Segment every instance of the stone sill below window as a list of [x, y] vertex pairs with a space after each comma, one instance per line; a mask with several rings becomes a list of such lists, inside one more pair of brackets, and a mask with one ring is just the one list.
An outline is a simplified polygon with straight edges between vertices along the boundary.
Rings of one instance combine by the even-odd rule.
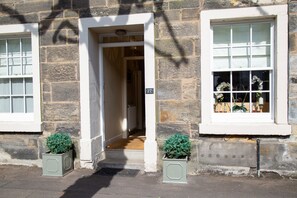
[[206, 124], [203, 123], [199, 124], [199, 134], [221, 135], [273, 135], [284, 136], [291, 135], [291, 126], [287, 124], [264, 123], [214, 123]]
[[27, 121], [20, 121], [16, 122], [10, 121], [3, 121], [1, 122], [0, 123], [0, 133], [3, 132], [34, 132], [38, 133], [42, 132], [42, 124], [41, 122]]

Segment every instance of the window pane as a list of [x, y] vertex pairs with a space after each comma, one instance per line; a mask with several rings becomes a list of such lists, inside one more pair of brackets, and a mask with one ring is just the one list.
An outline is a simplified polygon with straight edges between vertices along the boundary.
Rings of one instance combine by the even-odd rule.
[[252, 50], [252, 67], [270, 67], [270, 47], [253, 47]]
[[253, 24], [252, 27], [252, 44], [255, 45], [270, 44], [270, 23], [260, 23], [258, 24]]
[[233, 93], [232, 100], [232, 112], [235, 113], [249, 113], [250, 111], [249, 95], [251, 95], [248, 93]]
[[9, 87], [9, 79], [0, 79], [0, 95], [8, 95], [10, 94]]
[[249, 24], [243, 24], [241, 25], [234, 25], [232, 26], [233, 34], [233, 45], [248, 45], [250, 41], [250, 37]]
[[9, 65], [9, 75], [21, 75], [22, 73], [22, 69], [21, 65], [20, 58], [10, 58], [8, 59]]
[[270, 90], [269, 86], [270, 84], [269, 76], [269, 72], [268, 70], [266, 70], [261, 71], [252, 71], [252, 81], [251, 79], [252, 86], [252, 90]]
[[249, 91], [249, 71], [245, 71], [241, 72], [232, 72], [232, 87], [233, 91]]
[[0, 57], [3, 57], [1, 58], [6, 57], [6, 41], [4, 40], [0, 40]]
[[230, 72], [214, 72], [213, 76], [214, 80], [213, 83], [214, 87], [214, 91], [219, 91], [217, 92], [226, 91], [230, 91]]
[[217, 93], [215, 94], [214, 95], [214, 101], [215, 99], [214, 106], [214, 112], [217, 113], [227, 113], [231, 112], [231, 106], [230, 93]]
[[12, 89], [12, 95], [18, 95], [23, 94], [23, 79], [11, 79]]
[[30, 113], [33, 112], [33, 97], [26, 97], [26, 113]]
[[259, 93], [252, 93], [253, 110], [254, 113], [269, 112], [270, 112], [269, 97], [269, 93], [263, 93], [257, 92]]
[[25, 83], [26, 90], [24, 91], [26, 91], [26, 95], [33, 94], [33, 88], [32, 79], [30, 78], [26, 78], [25, 81], [26, 85]]
[[10, 111], [10, 98], [8, 97], [0, 97], [0, 113], [9, 113]]
[[0, 58], [0, 75], [3, 75], [1, 76], [5, 75], [9, 74], [7, 72], [7, 59], [5, 58]]
[[19, 57], [20, 55], [20, 40], [18, 39], [12, 39], [8, 40], [8, 56], [11, 57]]
[[232, 53], [233, 57], [232, 68], [248, 68], [249, 66], [250, 48], [248, 47], [235, 47], [237, 48], [232, 48]]
[[218, 49], [214, 49], [213, 51], [215, 53], [213, 54], [214, 58], [213, 60], [214, 68], [219, 69], [225, 68], [229, 68], [230, 66], [230, 57], [229, 50], [231, 49], [227, 48], [222, 48]]
[[23, 58], [23, 60], [24, 74], [30, 75], [31, 73], [32, 75], [32, 58]]
[[29, 38], [25, 38], [27, 39], [22, 39], [22, 56], [32, 56], [31, 41], [31, 39]]
[[12, 112], [15, 113], [23, 113], [24, 111], [24, 98], [22, 97], [12, 97]]
[[230, 26], [214, 26], [213, 29], [213, 43], [214, 47], [227, 46], [231, 45], [230, 44]]

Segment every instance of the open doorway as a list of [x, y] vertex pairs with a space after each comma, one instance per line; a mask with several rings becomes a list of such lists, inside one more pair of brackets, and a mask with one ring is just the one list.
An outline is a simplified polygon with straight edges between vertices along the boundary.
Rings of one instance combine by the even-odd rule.
[[105, 148], [108, 149], [119, 149], [142, 150], [144, 149], [145, 134], [145, 87], [144, 82], [145, 75], [144, 66], [144, 53], [143, 46], [123, 46], [119, 47], [103, 47], [103, 59], [104, 87], [103, 94], [104, 116]]

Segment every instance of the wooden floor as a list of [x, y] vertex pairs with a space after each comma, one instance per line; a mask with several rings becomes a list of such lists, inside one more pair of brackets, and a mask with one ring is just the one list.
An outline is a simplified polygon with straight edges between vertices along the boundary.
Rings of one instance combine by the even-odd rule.
[[142, 132], [139, 132], [132, 135], [130, 135], [128, 139], [121, 139], [112, 143], [107, 146], [107, 149], [125, 149], [140, 150], [144, 150], [144, 145], [145, 137]]

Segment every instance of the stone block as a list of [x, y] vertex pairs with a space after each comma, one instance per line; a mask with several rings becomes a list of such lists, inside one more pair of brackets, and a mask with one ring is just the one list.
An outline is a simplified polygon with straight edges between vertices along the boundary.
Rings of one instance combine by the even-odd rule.
[[44, 12], [40, 12], [39, 15], [40, 20], [54, 19], [59, 18], [63, 18], [63, 12], [61, 11], [46, 11]]
[[56, 132], [64, 132], [68, 133], [72, 136], [79, 137], [80, 135], [80, 123], [78, 122], [72, 123], [66, 122], [68, 123], [57, 123], [56, 130]]
[[170, 136], [176, 133], [180, 133], [184, 134], [189, 135], [189, 125], [187, 124], [159, 124], [161, 123], [157, 124], [157, 137], [160, 139], [166, 139]]
[[[181, 39], [175, 40], [176, 38], [174, 39], [168, 39], [160, 40], [156, 41], [156, 48], [155, 46], [156, 55], [160, 57], [166, 57], [170, 60], [172, 61], [173, 65], [179, 66], [181, 64], [185, 62], [186, 62], [186, 56], [193, 55], [193, 43], [192, 39]], [[172, 58], [176, 56], [181, 58]]]
[[52, 101], [51, 98], [51, 93], [43, 92], [42, 99], [43, 102], [51, 102]]
[[191, 8], [189, 9], [183, 9], [182, 12], [182, 16], [181, 14], [182, 20], [198, 20], [199, 18], [200, 10], [197, 8]]
[[296, 137], [297, 133], [297, 125], [291, 125], [292, 129], [292, 135], [295, 135]]
[[289, 142], [281, 143], [265, 141], [260, 143], [260, 155], [261, 153], [260, 162], [260, 167], [261, 169], [270, 170], [277, 170], [292, 171], [296, 171], [297, 167], [297, 143], [295, 142]]
[[16, 135], [12, 134], [10, 135], [1, 135], [0, 138], [0, 146], [1, 144], [0, 153], [0, 161], [4, 162], [2, 161], [13, 159], [30, 160], [34, 160], [38, 159], [38, 146], [37, 141], [38, 135]]
[[104, 8], [100, 7], [95, 7], [97, 8], [89, 8], [81, 9], [79, 12], [79, 14], [80, 18], [89, 17], [101, 16], [116, 15], [118, 14], [118, 8], [110, 9], [103, 7]]
[[198, 57], [192, 58], [184, 58], [184, 60], [181, 56], [180, 58], [173, 58], [175, 59], [168, 58], [164, 58], [160, 59], [159, 64], [159, 78], [162, 79], [175, 79], [192, 78], [196, 78], [201, 75], [200, 74], [200, 60]]
[[297, 32], [297, 15], [290, 15], [289, 18], [289, 32]]
[[102, 0], [91, 0], [87, 1], [77, 0], [73, 0], [72, 3], [72, 8], [75, 9], [87, 8], [94, 7], [101, 7], [106, 6], [106, 1]]
[[0, 24], [2, 25], [7, 24], [11, 24], [28, 23], [35, 23], [39, 22], [39, 18], [37, 14], [33, 13], [35, 14], [18, 15], [8, 16], [1, 16], [0, 19]]
[[200, 103], [196, 100], [189, 100], [185, 101], [161, 101], [160, 104], [160, 122], [163, 123], [177, 122], [184, 123], [198, 123], [198, 119], [200, 116]]
[[64, 83], [52, 83], [52, 100], [53, 102], [72, 101], [79, 101], [79, 83], [75, 82], [66, 82], [68, 83], [62, 82]]
[[38, 146], [39, 159], [42, 159], [42, 154], [47, 152], [48, 150], [46, 146], [46, 138], [42, 136], [42, 138], [41, 136], [38, 140], [39, 148]]
[[43, 109], [44, 121], [79, 121], [80, 114], [79, 113], [79, 104], [77, 103], [63, 103], [65, 104], [57, 103], [53, 103], [51, 104], [45, 104], [43, 105]]
[[62, 29], [57, 32], [57, 30], [55, 31], [47, 31], [42, 34], [41, 33], [40, 44], [41, 46], [56, 45], [64, 45], [66, 44], [66, 40], [64, 39], [58, 39], [58, 37], [54, 38], [54, 35], [58, 33], [58, 35], [64, 35], [62, 36], [66, 37], [66, 30], [62, 30]]
[[297, 122], [297, 99], [290, 99], [289, 102], [289, 123], [292, 124], [296, 124]]
[[188, 174], [196, 174], [198, 170], [199, 163], [198, 154], [198, 142], [196, 141], [191, 141], [191, 154], [190, 156], [187, 164], [188, 168]]
[[53, 0], [54, 5], [53, 8], [55, 10], [71, 9], [71, 0]]
[[66, 10], [62, 11], [64, 12], [64, 17], [67, 18], [73, 17], [78, 18], [79, 16], [79, 12], [75, 10], [70, 9], [72, 10], [68, 9], [70, 10]]
[[157, 81], [157, 98], [160, 100], [167, 100], [174, 99], [176, 100], [181, 99], [181, 81], [179, 80], [161, 80]]
[[190, 8], [199, 7], [199, 1], [197, 0], [176, 0], [174, 1], [170, 1], [169, 4], [169, 9], [175, 9]]
[[78, 61], [79, 57], [78, 53], [79, 50], [77, 45], [69, 45], [65, 46], [53, 47], [48, 47], [47, 50], [47, 61], [50, 62], [63, 62], [70, 61], [68, 62]]
[[179, 21], [180, 19], [180, 11], [174, 10], [169, 10], [167, 11], [161, 11], [156, 13], [155, 16], [155, 22], [165, 22], [167, 24], [172, 22], [173, 21]]
[[197, 79], [182, 79], [182, 100], [193, 100], [198, 99], [197, 96], [198, 96], [197, 91], [198, 91], [197, 88]]
[[39, 53], [40, 51], [40, 62], [44, 62], [42, 63], [46, 62], [46, 48], [42, 47], [38, 48], [40, 49]]
[[297, 98], [297, 84], [295, 83], [291, 83], [289, 86], [289, 97], [292, 98]]
[[290, 54], [296, 54], [297, 48], [297, 33], [291, 33], [289, 36], [289, 50]]
[[189, 36], [196, 37], [198, 33], [198, 22], [188, 22], [185, 21], [181, 22], [170, 22], [169, 26], [167, 23], [161, 23], [159, 26], [159, 36], [160, 38], [177, 37]]
[[42, 76], [43, 82], [54, 82], [67, 81], [71, 81], [76, 80], [77, 72], [77, 64], [75, 63], [71, 63], [67, 64], [58, 63], [60, 64], [42, 64]]
[[53, 21], [52, 28], [55, 30], [66, 29], [70, 29], [74, 30], [77, 34], [78, 36], [78, 23], [78, 19], [74, 18], [72, 19], [65, 19], [59, 20], [61, 19], [55, 20]]
[[50, 84], [44, 83], [42, 85], [42, 91], [45, 92], [50, 92], [51, 90]]
[[45, 122], [47, 121], [43, 122], [44, 130], [46, 132], [54, 133], [53, 132], [55, 131], [56, 127], [55, 128], [56, 125], [55, 124], [51, 122]]
[[207, 9], [216, 9], [227, 8], [231, 7], [230, 1], [228, 0], [205, 0], [204, 4], [204, 8]]
[[213, 140], [208, 140], [204, 139], [199, 145], [198, 149], [199, 157], [199, 163], [206, 165], [212, 165], [233, 166], [256, 167], [257, 158], [256, 151], [256, 142], [228, 142]]
[[297, 3], [289, 3], [289, 13], [292, 13], [297, 12]]
[[21, 14], [34, 12], [39, 11], [47, 11], [51, 10], [52, 6], [52, 0], [43, 0], [45, 1], [29, 2], [17, 4], [15, 6], [16, 10]]
[[195, 50], [195, 54], [196, 56], [200, 56], [201, 54], [201, 45], [200, 41], [201, 43], [200, 39], [200, 35], [199, 37], [194, 39]]
[[156, 12], [164, 11], [169, 9], [169, 4], [168, 2], [160, 1], [159, 2], [155, 1], [154, 3], [153, 10]]
[[297, 55], [290, 55], [289, 58], [289, 72], [290, 74], [294, 73], [297, 74]]

